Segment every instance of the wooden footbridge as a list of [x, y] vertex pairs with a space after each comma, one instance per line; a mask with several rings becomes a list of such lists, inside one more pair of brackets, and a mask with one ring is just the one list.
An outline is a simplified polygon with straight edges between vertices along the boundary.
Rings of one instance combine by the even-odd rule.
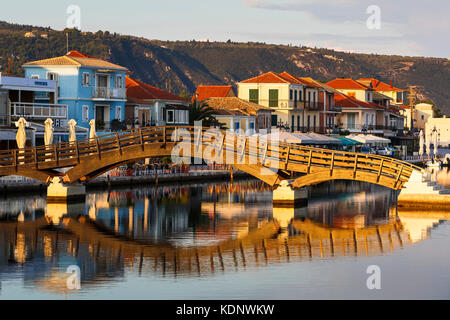
[[[255, 138], [238, 135], [225, 136], [225, 132], [218, 129], [201, 129], [193, 127], [147, 127], [115, 133], [93, 139], [18, 150], [0, 151], [0, 176], [18, 175], [35, 179], [49, 184], [55, 176], [63, 177], [64, 183], [88, 182], [98, 176], [116, 167], [130, 162], [148, 158], [170, 156], [174, 148], [181, 143], [190, 143], [191, 155], [204, 155], [204, 159], [228, 164], [237, 169], [248, 173], [272, 186], [278, 186], [282, 180], [292, 180], [291, 186], [297, 188], [336, 179], [363, 181], [380, 185], [397, 190], [402, 189], [414, 170], [421, 171], [420, 168], [403, 161], [375, 155], [353, 153], [261, 140], [257, 143]], [[65, 174], [59, 170], [68, 168]]]

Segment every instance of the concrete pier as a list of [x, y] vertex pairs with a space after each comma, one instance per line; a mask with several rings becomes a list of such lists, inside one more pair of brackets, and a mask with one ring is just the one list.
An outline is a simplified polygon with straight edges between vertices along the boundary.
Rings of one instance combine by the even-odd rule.
[[85, 201], [86, 193], [86, 189], [84, 185], [78, 183], [69, 185], [64, 184], [61, 177], [55, 177], [50, 184], [47, 189], [47, 201], [53, 203], [62, 203], [83, 202]]
[[293, 189], [288, 181], [284, 180], [278, 188], [273, 191], [273, 205], [276, 207], [294, 207], [304, 205], [306, 205], [308, 200], [308, 190], [305, 188], [297, 189]]
[[400, 193], [398, 199], [398, 205], [401, 207], [416, 207], [423, 208], [450, 207], [450, 191], [445, 189], [437, 184], [437, 182], [432, 182], [429, 174], [422, 174], [417, 171], [413, 171], [409, 181], [405, 184], [404, 188]]

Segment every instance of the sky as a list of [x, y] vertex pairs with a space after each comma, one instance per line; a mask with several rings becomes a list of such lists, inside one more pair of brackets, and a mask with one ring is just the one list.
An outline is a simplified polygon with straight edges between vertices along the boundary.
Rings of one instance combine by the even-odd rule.
[[[334, 49], [338, 51], [450, 58], [450, 0], [419, 1], [415, 0], [229, 0], [225, 1], [209, 0], [135, 0], [131, 1], [103, 0], [43, 0], [39, 1], [15, 0], [3, 4], [0, 13], [0, 20], [15, 23], [49, 27], [59, 30], [65, 29], [68, 22], [79, 21], [81, 30], [94, 32], [100, 30], [161, 40], [199, 40], [249, 42], [247, 41], [310, 46]], [[75, 11], [67, 12], [72, 4], [80, 9], [80, 19], [73, 19]]]

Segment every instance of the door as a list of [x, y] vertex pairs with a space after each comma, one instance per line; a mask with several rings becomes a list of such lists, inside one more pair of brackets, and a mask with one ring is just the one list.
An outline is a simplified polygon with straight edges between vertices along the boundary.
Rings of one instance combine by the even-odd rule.
[[99, 121], [104, 122], [105, 120], [105, 107], [103, 106], [96, 106], [96, 112], [95, 117], [96, 121]]
[[352, 113], [347, 115], [347, 129], [355, 129], [356, 127], [356, 114]]

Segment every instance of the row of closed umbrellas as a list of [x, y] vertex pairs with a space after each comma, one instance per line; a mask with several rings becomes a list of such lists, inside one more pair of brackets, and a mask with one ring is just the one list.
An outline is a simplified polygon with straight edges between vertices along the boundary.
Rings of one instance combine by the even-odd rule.
[[[20, 118], [16, 123], [18, 130], [16, 137], [16, 141], [19, 149], [25, 148], [26, 142], [26, 133], [25, 129], [27, 126], [27, 122], [24, 118]], [[53, 142], [53, 120], [49, 118], [45, 122], [45, 126], [44, 141], [45, 145], [51, 145]], [[73, 118], [68, 122], [69, 128], [69, 142], [76, 142], [76, 127], [77, 123]], [[89, 134], [90, 139], [97, 137], [95, 120], [91, 120], [89, 123], [90, 127], [90, 136]]]
[[439, 145], [438, 136], [438, 132], [435, 131], [435, 132], [429, 135], [428, 134], [425, 141], [425, 136], [423, 131], [421, 129], [420, 133], [419, 154], [421, 156], [423, 156], [425, 152], [424, 147], [425, 144], [426, 152], [429, 155], [431, 155], [431, 141], [433, 141], [434, 147], [434, 155], [438, 155], [438, 143]]

